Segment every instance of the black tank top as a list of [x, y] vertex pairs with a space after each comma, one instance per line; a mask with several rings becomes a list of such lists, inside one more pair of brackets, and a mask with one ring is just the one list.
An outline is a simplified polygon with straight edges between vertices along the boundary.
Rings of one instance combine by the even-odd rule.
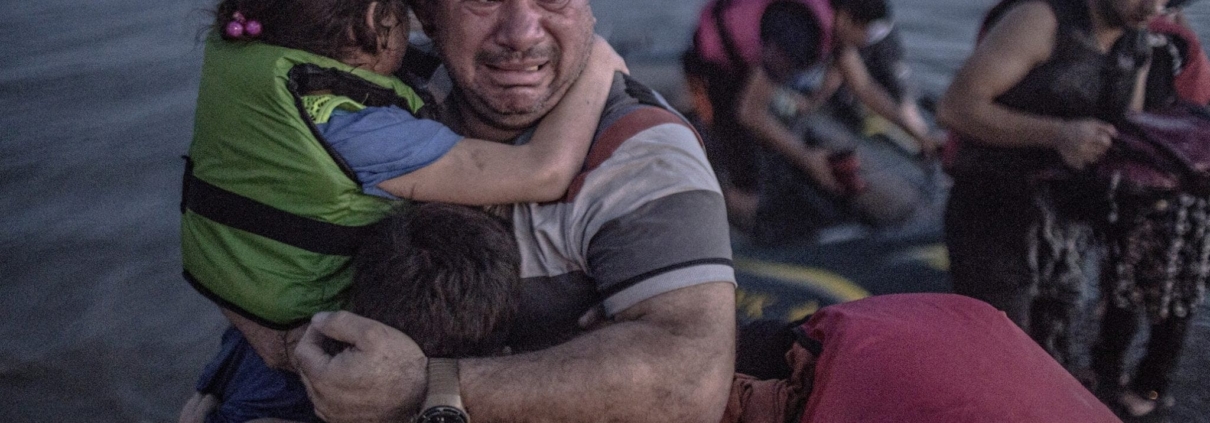
[[[1080, 0], [1048, 0], [1058, 20], [1055, 46], [1049, 59], [1033, 69], [1017, 84], [996, 98], [996, 102], [1009, 108], [1031, 114], [1070, 119], [1094, 117], [1109, 122], [1117, 121], [1128, 107], [1138, 69], [1145, 62], [1148, 49], [1144, 32], [1128, 30], [1106, 54], [1098, 50], [1090, 29], [1091, 25], [1086, 4]], [[976, 173], [999, 178], [1007, 176], [1026, 177], [1041, 169], [1061, 165], [1061, 159], [1055, 150], [1040, 148], [1008, 148], [991, 146], [971, 137], [964, 136], [953, 169], [957, 173]], [[986, 21], [989, 28], [1008, 7], [998, 7]]]

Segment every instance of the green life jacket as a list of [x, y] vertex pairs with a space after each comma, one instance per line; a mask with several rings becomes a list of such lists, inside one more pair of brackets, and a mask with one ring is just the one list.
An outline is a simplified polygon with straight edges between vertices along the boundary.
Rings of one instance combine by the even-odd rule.
[[[338, 296], [352, 281], [351, 258], [365, 233], [395, 206], [395, 202], [364, 194], [355, 174], [321, 138], [314, 124], [325, 122], [335, 107], [357, 108], [394, 105], [421, 115], [422, 100], [399, 79], [351, 67], [334, 60], [297, 50], [257, 43], [231, 43], [212, 38], [206, 45], [192, 142], [189, 152], [183, 192], [181, 238], [185, 278], [202, 293], [220, 305], [268, 327], [283, 329], [305, 323], [314, 312], [339, 308]], [[304, 96], [317, 91], [324, 96]]]

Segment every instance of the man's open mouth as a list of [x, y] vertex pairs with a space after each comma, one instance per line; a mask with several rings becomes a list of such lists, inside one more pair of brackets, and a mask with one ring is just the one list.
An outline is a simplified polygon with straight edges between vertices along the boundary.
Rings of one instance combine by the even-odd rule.
[[528, 61], [526, 62], [502, 63], [485, 63], [484, 65], [488, 72], [488, 76], [495, 84], [505, 86], [535, 86], [540, 84], [545, 80], [550, 61]]

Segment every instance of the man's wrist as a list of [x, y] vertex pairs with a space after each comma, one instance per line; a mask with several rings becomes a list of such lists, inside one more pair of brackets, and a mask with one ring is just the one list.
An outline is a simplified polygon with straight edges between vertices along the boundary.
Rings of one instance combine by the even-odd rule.
[[428, 358], [426, 364], [426, 388], [425, 399], [421, 407], [417, 422], [422, 423], [469, 423], [469, 417], [463, 405], [460, 392], [459, 363], [457, 359], [439, 358]]

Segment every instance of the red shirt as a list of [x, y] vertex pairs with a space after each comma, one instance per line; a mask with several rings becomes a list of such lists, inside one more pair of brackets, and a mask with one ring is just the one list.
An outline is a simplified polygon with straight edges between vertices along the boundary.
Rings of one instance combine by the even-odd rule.
[[935, 423], [985, 421], [1034, 423], [1119, 422], [1115, 415], [999, 310], [978, 300], [951, 294], [899, 294], [873, 297], [822, 309], [804, 325], [810, 336], [822, 342], [823, 349], [816, 365], [814, 384], [801, 422], [926, 422]]

